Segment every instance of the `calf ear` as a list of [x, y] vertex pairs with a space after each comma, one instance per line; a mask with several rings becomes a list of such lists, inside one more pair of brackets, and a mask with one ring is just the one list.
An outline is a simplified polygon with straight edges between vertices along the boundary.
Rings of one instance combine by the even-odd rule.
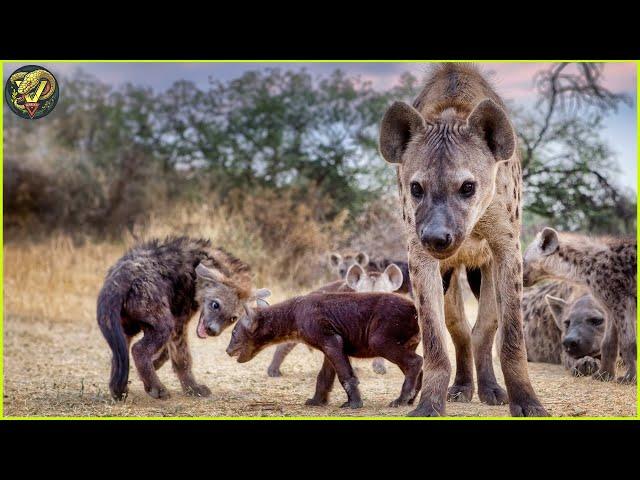
[[356, 256], [355, 258], [357, 263], [366, 268], [368, 266], [369, 262], [369, 257], [366, 253], [362, 252], [359, 252]]
[[255, 299], [256, 297], [256, 302], [259, 307], [267, 307], [270, 305], [269, 304], [265, 299], [271, 295], [271, 291], [265, 288], [257, 289], [254, 293]]
[[341, 260], [341, 255], [337, 253], [331, 253], [329, 256], [330, 262], [332, 266], [337, 267], [339, 264]]
[[345, 279], [348, 286], [353, 290], [357, 290], [357, 285], [360, 280], [364, 274], [363, 268], [358, 264], [353, 264], [349, 269], [346, 275]]
[[258, 326], [258, 322], [255, 313], [247, 303], [243, 304], [245, 314], [241, 320], [241, 321], [248, 331], [252, 333], [255, 332]]
[[546, 302], [550, 309], [553, 318], [558, 328], [563, 332], [562, 318], [564, 310], [567, 304], [567, 302], [560, 298], [549, 295], [546, 295], [545, 298]]
[[195, 270], [197, 276], [205, 280], [208, 280], [215, 283], [218, 283], [222, 281], [224, 277], [222, 273], [215, 269], [209, 268], [200, 263], [197, 266]]
[[495, 102], [489, 99], [485, 99], [476, 106], [469, 116], [467, 122], [470, 130], [484, 140], [497, 161], [504, 161], [510, 159], [515, 151], [516, 141], [514, 131], [504, 110], [498, 106]]
[[399, 267], [394, 264], [389, 264], [383, 273], [388, 277], [392, 288], [392, 292], [396, 291], [402, 286], [403, 282], [403, 274]]
[[403, 155], [409, 142], [414, 135], [424, 130], [426, 126], [425, 120], [415, 108], [403, 102], [396, 102], [386, 111], [381, 124], [379, 139], [379, 146], [380, 152], [385, 160], [389, 163], [401, 163]]
[[541, 252], [543, 256], [548, 256], [554, 253], [558, 250], [559, 244], [558, 235], [556, 231], [552, 228], [546, 227], [540, 232], [538, 245]]

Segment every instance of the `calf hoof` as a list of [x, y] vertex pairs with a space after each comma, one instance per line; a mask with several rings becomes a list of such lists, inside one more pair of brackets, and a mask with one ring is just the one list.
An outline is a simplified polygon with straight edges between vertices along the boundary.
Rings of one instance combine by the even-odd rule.
[[282, 375], [281, 371], [277, 368], [269, 368], [267, 372], [268, 376], [274, 378], [281, 377]]
[[580, 359], [576, 362], [574, 366], [571, 370], [572, 375], [578, 377], [591, 375], [597, 372], [599, 368], [599, 364], [598, 360], [588, 356]]
[[164, 400], [170, 398], [170, 394], [167, 389], [163, 386], [155, 386], [150, 388], [147, 392], [152, 398], [157, 399]]
[[448, 388], [447, 401], [454, 402], [458, 402], [467, 403], [471, 401], [473, 396], [473, 385], [457, 385], [455, 384]]
[[615, 374], [607, 371], [605, 370], [599, 370], [591, 377], [594, 379], [600, 381], [607, 382], [611, 381], [615, 379]]
[[510, 412], [513, 417], [546, 417], [550, 416], [549, 414], [536, 398], [531, 398], [518, 402], [511, 402], [509, 405]]
[[412, 402], [409, 400], [398, 398], [389, 403], [389, 407], [393, 408], [401, 406], [410, 405]]
[[185, 394], [191, 396], [203, 397], [207, 397], [211, 395], [211, 390], [205, 385], [194, 385], [186, 388], [185, 390]]
[[372, 364], [372, 368], [375, 373], [380, 374], [382, 375], [387, 373], [386, 367], [384, 363], [384, 360], [380, 359], [375, 359]]
[[328, 403], [326, 399], [321, 399], [311, 398], [307, 400], [306, 399], [305, 405], [308, 406], [324, 406]]
[[635, 372], [627, 372], [625, 375], [617, 378], [617, 383], [628, 385], [629, 384], [635, 384], [637, 383], [636, 376]]
[[494, 384], [495, 385], [487, 385], [483, 386], [479, 385], [478, 390], [478, 395], [481, 402], [490, 405], [503, 405], [508, 403], [508, 396], [506, 391], [498, 385]]
[[339, 407], [342, 408], [346, 408], [357, 409], [362, 408], [363, 404], [362, 400], [351, 400], [344, 403]]
[[445, 415], [445, 408], [444, 404], [440, 405], [435, 405], [431, 403], [426, 402], [422, 403], [422, 401], [414, 410], [410, 411], [407, 415], [409, 417], [439, 417]]

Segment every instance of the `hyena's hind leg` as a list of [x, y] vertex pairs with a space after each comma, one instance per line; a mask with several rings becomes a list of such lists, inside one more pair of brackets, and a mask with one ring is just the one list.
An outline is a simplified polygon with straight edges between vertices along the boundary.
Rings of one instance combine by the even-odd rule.
[[277, 346], [267, 372], [269, 377], [281, 377], [282, 375], [280, 367], [286, 357], [295, 347], [298, 344], [294, 342], [286, 342], [288, 343], [283, 343]]
[[186, 328], [182, 325], [174, 331], [171, 337], [168, 348], [172, 363], [172, 367], [178, 378], [185, 394], [202, 397], [210, 396], [211, 390], [205, 385], [197, 383], [192, 371], [192, 359], [188, 344]]
[[166, 388], [159, 379], [154, 366], [154, 358], [158, 352], [162, 349], [170, 338], [174, 320], [169, 311], [166, 313], [153, 318], [147, 323], [143, 327], [144, 334], [143, 338], [133, 345], [132, 354], [135, 364], [146, 391], [151, 397], [159, 399], [167, 399], [170, 395]]

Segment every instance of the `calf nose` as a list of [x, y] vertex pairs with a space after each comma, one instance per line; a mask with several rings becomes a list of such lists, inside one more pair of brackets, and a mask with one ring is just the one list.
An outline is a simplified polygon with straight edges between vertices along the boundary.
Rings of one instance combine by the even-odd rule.
[[426, 227], [421, 230], [421, 239], [422, 243], [427, 245], [434, 250], [438, 251], [442, 251], [447, 249], [451, 245], [452, 241], [452, 235], [448, 230], [441, 228], [431, 229]]

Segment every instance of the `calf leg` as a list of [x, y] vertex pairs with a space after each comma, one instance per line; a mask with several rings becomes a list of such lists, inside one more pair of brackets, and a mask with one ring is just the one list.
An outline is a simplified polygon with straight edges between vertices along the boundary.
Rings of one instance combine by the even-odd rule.
[[447, 401], [470, 402], [473, 396], [474, 387], [473, 380], [473, 360], [471, 340], [471, 329], [466, 319], [464, 308], [464, 302], [459, 282], [460, 278], [458, 268], [453, 273], [447, 292], [444, 298], [444, 312], [446, 325], [454, 343], [456, 355], [456, 373], [453, 385], [448, 390]]
[[164, 365], [169, 358], [169, 352], [167, 347], [165, 345], [155, 356], [153, 362], [154, 369], [157, 371], [158, 370]]
[[156, 353], [165, 346], [170, 337], [173, 324], [173, 318], [170, 313], [166, 313], [153, 320], [153, 325], [149, 324], [143, 325], [144, 337], [132, 346], [132, 354], [135, 364], [146, 391], [152, 398], [163, 399], [170, 397], [169, 393], [160, 380], [155, 371], [153, 358]]
[[618, 356], [618, 332], [615, 320], [613, 317], [612, 313], [608, 312], [605, 327], [605, 333], [601, 345], [601, 355], [600, 368], [592, 377], [601, 381], [609, 381], [615, 379], [616, 369], [616, 363]]
[[192, 359], [188, 345], [186, 331], [182, 326], [173, 333], [169, 346], [169, 352], [171, 359], [173, 369], [177, 376], [181, 384], [183, 391], [188, 395], [198, 396], [203, 397], [208, 396], [212, 393], [208, 387], [197, 382], [192, 372]]
[[478, 395], [481, 402], [491, 405], [507, 404], [508, 400], [507, 392], [498, 384], [494, 373], [492, 352], [494, 339], [498, 324], [498, 315], [492, 268], [492, 264], [488, 263], [481, 268], [481, 281], [479, 302], [477, 318], [472, 332], [473, 352], [476, 367], [478, 386]]
[[350, 407], [348, 408], [361, 408], [363, 404], [358, 387], [359, 382], [353, 370], [348, 357], [344, 352], [343, 339], [338, 335], [333, 335], [324, 341], [322, 351], [329, 360], [335, 371], [347, 395], [348, 399], [340, 408]]
[[334, 369], [329, 360], [325, 355], [322, 367], [317, 377], [316, 388], [313, 398], [309, 399], [305, 402], [305, 405], [312, 406], [322, 406], [327, 404], [329, 395], [333, 387], [336, 374]]
[[390, 408], [409, 404], [416, 397], [419, 387], [418, 380], [422, 372], [422, 358], [413, 351], [391, 342], [385, 341], [378, 351], [384, 352], [384, 358], [397, 365], [402, 371], [405, 377], [401, 390], [400, 396], [389, 404]]
[[269, 377], [281, 377], [282, 375], [280, 367], [285, 358], [293, 349], [297, 344], [294, 342], [286, 342], [288, 343], [283, 343], [277, 346], [267, 372]]

